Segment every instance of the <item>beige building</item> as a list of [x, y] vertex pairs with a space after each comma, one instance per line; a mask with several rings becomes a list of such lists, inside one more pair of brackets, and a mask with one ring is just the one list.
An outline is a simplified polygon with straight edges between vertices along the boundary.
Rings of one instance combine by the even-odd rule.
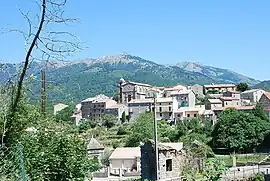
[[195, 93], [191, 90], [182, 90], [178, 91], [172, 91], [170, 94], [171, 97], [176, 98], [176, 100], [178, 103], [178, 108], [185, 107], [195, 107], [195, 103], [196, 99]]
[[137, 99], [144, 99], [146, 98], [146, 94], [152, 87], [151, 85], [142, 83], [127, 81], [126, 81], [123, 79], [121, 79], [119, 84], [120, 94], [120, 98], [119, 102], [122, 103], [126, 103], [132, 100]]
[[109, 158], [110, 164], [110, 168], [109, 166], [110, 172], [111, 174], [122, 177], [122, 176], [133, 175], [139, 175], [141, 170], [141, 163], [140, 165], [141, 154], [140, 147], [126, 147], [122, 148], [116, 148], [113, 152]]
[[68, 105], [60, 103], [59, 103], [55, 105], [54, 106], [54, 115], [58, 114], [56, 113], [66, 108], [67, 106], [68, 108]]
[[106, 109], [117, 104], [117, 102], [108, 97], [104, 95], [99, 95], [93, 98], [89, 98], [83, 101], [82, 101], [81, 105], [82, 117], [83, 118], [94, 120], [101, 119], [101, 118], [105, 113]]
[[232, 84], [212, 84], [208, 85], [204, 85], [204, 90], [205, 94], [222, 94], [223, 92], [230, 91], [236, 91], [236, 85]]
[[206, 103], [205, 107], [207, 110], [211, 110], [216, 107], [222, 107], [222, 101], [219, 99], [208, 99]]
[[204, 108], [196, 107], [182, 107], [178, 109], [174, 112], [174, 115], [176, 121], [187, 119], [189, 119], [196, 118], [203, 114], [205, 110]]
[[178, 105], [176, 99], [172, 97], [168, 97], [164, 98], [157, 98], [156, 101], [156, 119], [159, 120], [163, 119], [170, 120], [174, 120], [173, 114], [174, 110], [176, 110]]
[[150, 99], [152, 98], [148, 99], [136, 100], [133, 100], [129, 101], [127, 105], [128, 105], [130, 115], [131, 114], [138, 114], [145, 113], [147, 111], [153, 111], [154, 99]]
[[241, 99], [245, 100], [249, 100], [250, 102], [251, 103], [255, 103], [259, 102], [259, 101], [261, 97], [265, 92], [264, 90], [260, 89], [251, 89], [253, 90], [248, 90], [241, 93]]
[[116, 118], [117, 116], [119, 121], [122, 117], [122, 114], [125, 112], [126, 117], [129, 114], [128, 109], [128, 107], [126, 105], [122, 104], [115, 104], [108, 106], [105, 110], [105, 114], [111, 114], [116, 116]]
[[231, 97], [220, 97], [220, 99], [222, 102], [222, 107], [233, 107], [240, 106], [241, 104], [241, 102], [239, 98]]

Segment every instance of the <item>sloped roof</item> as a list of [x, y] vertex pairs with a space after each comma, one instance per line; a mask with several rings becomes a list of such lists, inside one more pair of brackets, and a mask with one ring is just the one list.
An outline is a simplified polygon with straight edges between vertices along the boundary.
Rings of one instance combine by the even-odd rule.
[[87, 146], [87, 149], [90, 150], [97, 150], [104, 149], [104, 146], [99, 143], [96, 139], [92, 137], [90, 140], [90, 141]]
[[183, 90], [177, 91], [173, 91], [169, 94], [172, 96], [173, 95], [181, 95], [188, 94], [192, 92], [194, 92], [190, 89], [188, 90]]
[[121, 147], [117, 148], [113, 151], [113, 152], [109, 158], [110, 159], [133, 159], [137, 157], [141, 157], [141, 154], [140, 147], [126, 147], [120, 148]]
[[208, 99], [209, 102], [215, 104], [219, 103], [222, 104], [222, 101], [219, 99]]
[[269, 100], [270, 98], [270, 92], [267, 92], [263, 94], [266, 96]]

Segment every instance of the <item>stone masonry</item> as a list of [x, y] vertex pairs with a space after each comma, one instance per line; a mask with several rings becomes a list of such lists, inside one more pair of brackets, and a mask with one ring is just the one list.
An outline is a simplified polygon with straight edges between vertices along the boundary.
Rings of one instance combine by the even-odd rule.
[[[182, 168], [185, 164], [186, 159], [185, 154], [181, 151], [183, 150], [177, 150], [169, 146], [165, 146], [161, 144], [159, 144], [159, 171], [158, 169], [159, 180], [164, 180], [168, 179], [173, 180], [181, 180], [180, 177], [181, 179], [180, 173]], [[155, 180], [155, 154], [154, 145], [153, 141], [149, 141], [142, 145], [141, 148], [141, 176], [142, 180], [148, 179], [149, 180]]]

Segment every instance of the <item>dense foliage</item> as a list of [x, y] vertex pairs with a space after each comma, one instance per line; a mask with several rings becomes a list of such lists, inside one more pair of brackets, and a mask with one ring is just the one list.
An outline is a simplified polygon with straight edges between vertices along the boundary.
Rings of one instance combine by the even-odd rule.
[[240, 82], [242, 83], [237, 84], [236, 89], [237, 87], [237, 91], [243, 92], [247, 90], [248, 90], [249, 87], [247, 83]]
[[[87, 156], [85, 139], [83, 137], [79, 137], [77, 132], [68, 124], [48, 114], [45, 116], [41, 114], [39, 109], [29, 104], [25, 99], [22, 98], [15, 116], [16, 121], [11, 124], [6, 126], [9, 130], [5, 137], [6, 146], [11, 147], [17, 147], [19, 141], [22, 145], [22, 150], [24, 157], [25, 168], [28, 179], [33, 180], [83, 180], [90, 173], [97, 170], [99, 167], [99, 162], [93, 158]], [[3, 121], [2, 117], [0, 121], [1, 125], [1, 132], [3, 129]], [[6, 114], [4, 111], [2, 114]]]
[[218, 122], [217, 123], [212, 133], [213, 138], [212, 143], [213, 147], [228, 148], [234, 150], [244, 149], [245, 150], [252, 149], [259, 145], [263, 141], [265, 137], [269, 132], [269, 121], [263, 120], [259, 117], [252, 114], [246, 113], [232, 109], [227, 110], [223, 111]]

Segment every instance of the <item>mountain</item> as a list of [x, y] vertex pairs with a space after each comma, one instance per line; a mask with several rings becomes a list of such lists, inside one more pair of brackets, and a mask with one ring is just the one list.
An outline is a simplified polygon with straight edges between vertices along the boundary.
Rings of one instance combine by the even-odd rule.
[[[179, 83], [187, 85], [196, 84], [225, 83], [232, 83], [247, 82], [252, 85], [259, 83], [259, 81], [228, 70], [203, 65], [198, 63], [184, 62], [173, 65], [163, 65], [150, 61], [144, 59], [140, 57], [124, 53], [117, 55], [73, 61], [68, 63], [63, 62], [59, 63], [50, 64], [46, 69], [47, 92], [49, 100], [69, 102], [72, 101], [78, 102], [88, 97], [101, 93], [109, 95], [113, 95], [117, 88], [117, 84], [120, 78], [160, 86], [170, 86]], [[42, 65], [34, 62], [29, 70], [28, 75], [33, 74], [37, 76], [37, 81], [31, 84], [32, 92], [33, 97], [40, 99], [40, 68]], [[8, 64], [10, 67], [8, 73], [0, 70], [2, 83], [9, 74], [14, 74], [15, 65]]]
[[232, 71], [231, 70], [218, 68], [205, 65], [200, 64], [202, 63], [188, 62], [182, 62], [175, 65], [187, 71], [191, 72], [195, 72], [200, 73], [207, 76], [212, 78], [218, 81], [237, 83], [241, 82], [245, 82], [249, 84], [249, 85], [253, 85], [257, 83], [259, 83], [259, 81]]
[[270, 80], [265, 80], [267, 81], [263, 81], [255, 85], [253, 88], [258, 88], [263, 89], [270, 92]]

